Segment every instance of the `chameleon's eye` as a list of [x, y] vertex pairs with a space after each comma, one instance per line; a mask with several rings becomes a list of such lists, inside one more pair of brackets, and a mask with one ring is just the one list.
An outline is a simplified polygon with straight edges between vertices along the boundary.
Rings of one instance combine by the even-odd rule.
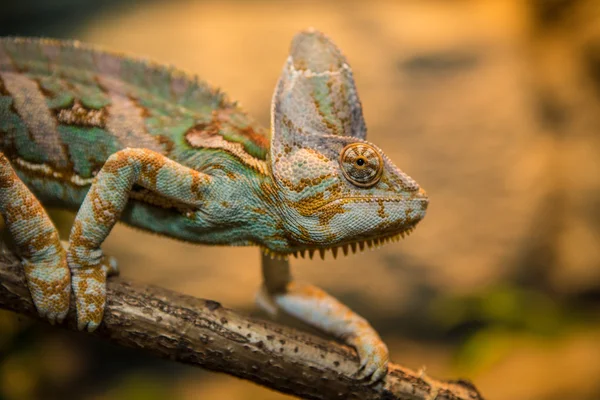
[[345, 177], [353, 184], [360, 187], [369, 187], [375, 185], [381, 177], [383, 170], [383, 161], [381, 156], [377, 150], [368, 144], [362, 143], [356, 143], [345, 146], [340, 155], [340, 163], [342, 171]]

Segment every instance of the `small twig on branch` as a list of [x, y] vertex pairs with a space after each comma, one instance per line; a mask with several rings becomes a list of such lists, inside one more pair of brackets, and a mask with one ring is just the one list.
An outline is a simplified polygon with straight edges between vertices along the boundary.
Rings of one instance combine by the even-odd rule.
[[[384, 383], [371, 386], [351, 378], [358, 366], [357, 354], [347, 347], [278, 324], [249, 317], [225, 308], [215, 301], [197, 299], [160, 288], [141, 285], [114, 278], [109, 280], [107, 295], [108, 299], [103, 324], [93, 334], [125, 347], [138, 348], [155, 355], [246, 379], [282, 392], [309, 399], [328, 399], [483, 400], [475, 387], [466, 381], [446, 382], [438, 381], [395, 364], [389, 364], [389, 372]], [[37, 314], [29, 294], [21, 267], [15, 256], [0, 241], [0, 308], [37, 318]], [[76, 319], [72, 300], [72, 306], [64, 326], [76, 331]]]

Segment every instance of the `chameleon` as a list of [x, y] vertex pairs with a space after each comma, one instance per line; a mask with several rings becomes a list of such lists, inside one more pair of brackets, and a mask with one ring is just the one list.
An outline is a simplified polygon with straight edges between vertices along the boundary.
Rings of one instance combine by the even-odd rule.
[[[64, 321], [73, 291], [78, 330], [94, 331], [101, 323], [106, 302], [106, 279], [119, 272], [115, 260], [103, 253], [100, 246], [118, 221], [155, 234], [204, 245], [257, 246], [262, 249], [263, 283], [255, 300], [269, 315], [286, 312], [355, 348], [360, 360], [355, 378], [373, 383], [385, 378], [390, 351], [369, 322], [321, 289], [291, 278], [289, 256], [349, 254], [405, 237], [425, 215], [429, 196], [415, 181], [393, 164], [380, 148], [366, 140], [366, 126], [352, 71], [340, 49], [324, 34], [312, 28], [295, 34], [272, 98], [270, 131], [260, 126], [220, 90], [176, 68], [111, 52], [76, 41], [13, 37], [0, 38], [0, 212], [22, 262], [27, 284], [38, 313], [52, 323]], [[44, 208], [61, 208], [77, 212], [65, 247]]]

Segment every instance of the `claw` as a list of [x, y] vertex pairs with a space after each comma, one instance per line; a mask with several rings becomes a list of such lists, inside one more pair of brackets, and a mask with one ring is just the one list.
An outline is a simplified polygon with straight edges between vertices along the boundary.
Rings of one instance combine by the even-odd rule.
[[358, 369], [354, 376], [356, 379], [366, 381], [371, 385], [381, 381], [387, 373], [389, 357], [387, 347], [373, 330], [374, 336], [368, 334], [358, 335], [352, 344], [357, 350], [360, 360], [360, 364]]
[[44, 318], [52, 325], [59, 324], [63, 322], [69, 310], [68, 296], [70, 296], [70, 291], [69, 293], [70, 286], [67, 286], [63, 292], [64, 293], [53, 294], [47, 297], [36, 291], [32, 291], [32, 297], [37, 310], [40, 317]]
[[374, 371], [372, 375], [371, 374], [370, 384], [374, 384], [382, 380], [386, 375], [388, 371], [387, 361], [383, 368], [378, 369]]
[[39, 314], [41, 317], [46, 319], [51, 325], [55, 325], [56, 321], [56, 316], [52, 313], [49, 312], [44, 314], [43, 313], [39, 313]]
[[[95, 268], [81, 269], [76, 269], [73, 274], [72, 279], [72, 285], [76, 300], [77, 320], [77, 326], [80, 331], [86, 330], [91, 333], [99, 326], [102, 321], [106, 304], [106, 278], [109, 267], [106, 265], [102, 265]], [[87, 288], [87, 290], [82, 289]]]
[[[91, 319], [98, 316], [96, 315], [93, 316], [89, 314], [89, 305], [82, 303], [78, 303], [77, 312], [77, 327], [79, 331], [87, 330], [88, 332], [92, 332], [96, 330], [100, 324], [102, 320], [103, 313], [99, 315], [100, 320]], [[102, 304], [102, 309], [104, 309], [104, 304]]]
[[50, 311], [46, 313], [40, 313], [40, 317], [47, 319], [48, 321], [51, 325], [60, 324], [64, 321], [68, 312], [68, 308], [67, 310], [59, 312], [52, 312]]
[[98, 323], [91, 321], [90, 322], [79, 324], [78, 322], [78, 328], [80, 331], [87, 330], [88, 332], [92, 332], [96, 330], [99, 325]]
[[66, 312], [62, 313], [59, 314], [56, 319], [57, 323], [61, 324], [65, 319], [67, 315], [68, 311], [68, 309]]

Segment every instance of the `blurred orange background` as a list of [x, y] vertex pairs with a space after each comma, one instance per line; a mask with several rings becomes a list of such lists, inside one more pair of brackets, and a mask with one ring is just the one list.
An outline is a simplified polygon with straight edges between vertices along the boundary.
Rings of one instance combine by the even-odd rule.
[[[269, 124], [270, 98], [294, 33], [311, 25], [329, 35], [346, 55], [353, 68], [369, 131], [368, 138], [427, 190], [431, 201], [427, 217], [409, 238], [378, 250], [336, 260], [291, 260], [296, 276], [327, 290], [370, 321], [388, 344], [394, 361], [441, 379], [469, 378], [486, 398], [500, 400], [600, 399], [600, 2], [592, 0], [267, 1], [232, 1], [156, 0], [152, 1], [22, 0], [1, 6], [0, 34], [74, 38], [174, 65], [219, 86], [265, 126]], [[0, 399], [164, 399], [277, 399], [289, 397], [234, 378], [149, 357], [139, 352], [121, 349], [81, 334], [68, 333], [0, 311]], [[185, 244], [117, 226], [103, 248], [118, 258], [123, 277], [222, 302], [225, 306], [264, 317], [252, 303], [260, 281], [259, 255], [256, 248], [214, 248]], [[69, 232], [70, 215], [53, 213], [63, 232]]]

